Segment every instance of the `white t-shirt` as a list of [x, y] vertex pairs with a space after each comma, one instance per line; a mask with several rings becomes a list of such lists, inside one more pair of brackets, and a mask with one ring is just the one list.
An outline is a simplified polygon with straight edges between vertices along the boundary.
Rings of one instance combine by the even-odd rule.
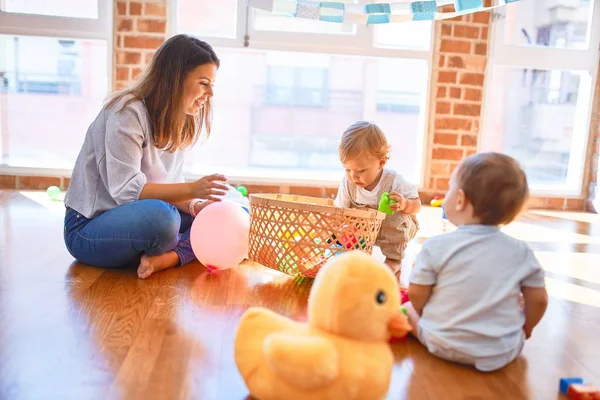
[[545, 287], [544, 273], [534, 254], [527, 244], [505, 234], [497, 226], [475, 225], [463, 225], [453, 232], [433, 237], [425, 242], [417, 259], [410, 278], [411, 284], [434, 285], [431, 296], [423, 310], [418, 326], [430, 336], [435, 336], [437, 342], [445, 343], [447, 347], [473, 357], [489, 357], [509, 353], [521, 344], [524, 315], [519, 306], [520, 287]]
[[392, 170], [386, 169], [385, 172], [393, 174], [393, 182], [391, 188], [387, 189], [381, 187], [383, 180], [381, 178], [375, 187], [370, 191], [360, 187], [356, 187], [356, 199], [352, 199], [348, 198], [348, 191], [345, 189], [347, 184], [346, 182], [347, 178], [345, 176], [339, 186], [337, 195], [335, 199], [335, 205], [338, 207], [344, 207], [348, 208], [351, 204], [351, 199], [355, 203], [364, 206], [369, 206], [378, 209], [381, 193], [386, 191], [390, 192], [395, 191], [401, 195], [408, 199], [415, 199], [419, 197], [417, 187], [404, 178], [403, 176]]

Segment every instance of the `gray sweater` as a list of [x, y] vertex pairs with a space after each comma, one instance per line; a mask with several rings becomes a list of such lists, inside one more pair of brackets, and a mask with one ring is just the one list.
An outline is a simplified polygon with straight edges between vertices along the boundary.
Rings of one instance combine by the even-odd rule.
[[173, 183], [184, 182], [183, 169], [184, 151], [169, 153], [156, 147], [153, 140], [148, 115], [148, 111], [143, 101], [135, 100], [121, 110], [124, 103], [130, 97], [126, 97], [110, 108], [103, 108], [90, 126], [74, 167], [69, 187], [65, 199], [65, 205], [75, 210], [87, 218], [92, 218], [109, 209], [138, 200], [143, 187], [147, 182], [158, 183]]

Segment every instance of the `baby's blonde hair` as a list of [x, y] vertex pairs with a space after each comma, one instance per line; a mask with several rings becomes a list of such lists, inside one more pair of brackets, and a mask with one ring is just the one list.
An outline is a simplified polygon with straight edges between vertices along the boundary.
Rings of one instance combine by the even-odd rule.
[[352, 158], [364, 155], [369, 155], [381, 160], [388, 160], [391, 148], [382, 130], [376, 124], [365, 121], [358, 121], [349, 127], [343, 132], [339, 147], [339, 156], [342, 163], [346, 162]]

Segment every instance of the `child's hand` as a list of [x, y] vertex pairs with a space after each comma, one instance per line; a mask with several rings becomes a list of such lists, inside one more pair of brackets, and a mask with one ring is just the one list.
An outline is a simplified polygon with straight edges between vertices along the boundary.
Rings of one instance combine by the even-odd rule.
[[207, 200], [208, 201], [199, 202], [195, 204], [194, 205], [194, 210], [196, 214], [196, 215], [201, 212], [204, 208], [213, 203], [215, 203], [215, 201]]
[[394, 211], [403, 211], [405, 210], [408, 203], [408, 200], [403, 196], [398, 193], [398, 192], [393, 191], [389, 193], [389, 198], [390, 200], [394, 200], [396, 202], [390, 204], [390, 208]]

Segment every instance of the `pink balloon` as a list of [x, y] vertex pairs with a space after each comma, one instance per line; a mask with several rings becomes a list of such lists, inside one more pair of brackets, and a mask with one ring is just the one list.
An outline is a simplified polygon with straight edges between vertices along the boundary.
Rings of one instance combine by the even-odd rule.
[[222, 270], [234, 267], [248, 257], [249, 228], [250, 224], [249, 215], [240, 204], [230, 201], [224, 200], [209, 205], [200, 212], [192, 224], [190, 238], [193, 251], [197, 259], [211, 271], [217, 269]]

